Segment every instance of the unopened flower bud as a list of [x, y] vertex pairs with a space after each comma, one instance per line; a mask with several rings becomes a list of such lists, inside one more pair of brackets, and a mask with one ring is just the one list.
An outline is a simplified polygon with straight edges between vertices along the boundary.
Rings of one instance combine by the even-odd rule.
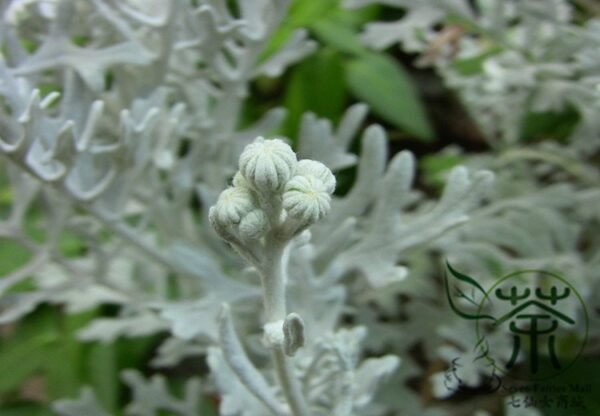
[[318, 179], [312, 176], [295, 176], [286, 184], [283, 196], [283, 208], [287, 211], [288, 216], [305, 224], [313, 223], [324, 217], [330, 211], [330, 194], [325, 190], [325, 185]]
[[278, 192], [282, 190], [287, 181], [295, 174], [297, 163], [296, 155], [288, 144], [279, 139], [269, 140], [265, 140], [260, 136], [255, 142], [246, 146], [239, 159], [239, 167], [241, 175], [249, 182], [252, 187], [261, 192], [268, 193]]
[[221, 226], [227, 226], [233, 224], [239, 224], [242, 218], [255, 208], [253, 197], [250, 190], [245, 188], [231, 187], [221, 193], [215, 206], [211, 208], [210, 220], [214, 223], [216, 222]]
[[269, 221], [267, 216], [263, 210], [259, 209], [255, 209], [247, 214], [240, 222], [239, 229], [240, 236], [245, 240], [257, 240], [264, 236], [269, 231]]
[[305, 159], [298, 162], [297, 175], [306, 176], [312, 176], [318, 179], [322, 182], [327, 193], [331, 195], [335, 191], [336, 181], [335, 177], [331, 171], [327, 166], [320, 162], [308, 159]]

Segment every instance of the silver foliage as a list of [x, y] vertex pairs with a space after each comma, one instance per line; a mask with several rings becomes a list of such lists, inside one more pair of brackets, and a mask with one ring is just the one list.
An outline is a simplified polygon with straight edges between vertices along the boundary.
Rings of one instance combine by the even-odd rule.
[[[597, 117], [599, 100], [597, 54], [593, 52], [600, 44], [598, 17], [590, 17], [582, 22], [577, 21], [572, 3], [564, 0], [517, 1], [459, 0], [405, 1], [401, 0], [345, 0], [346, 7], [357, 8], [376, 3], [404, 11], [403, 17], [393, 22], [370, 22], [365, 25], [361, 37], [365, 44], [377, 50], [397, 46], [408, 52], [421, 54], [418, 63], [434, 67], [448, 86], [458, 93], [475, 121], [482, 129], [492, 151], [476, 155], [462, 154], [454, 148], [445, 149], [444, 154], [458, 156], [469, 167], [490, 169], [496, 177], [494, 189], [487, 194], [485, 207], [474, 210], [464, 225], [445, 234], [433, 244], [450, 261], [473, 273], [485, 288], [510, 271], [534, 268], [562, 272], [582, 296], [589, 312], [598, 305], [598, 234], [597, 207], [600, 178], [596, 160], [600, 142]], [[450, 367], [453, 358], [473, 353], [462, 321], [446, 314], [447, 309], [432, 301], [432, 296], [441, 295], [439, 283], [428, 279], [417, 280], [408, 278], [383, 292], [365, 296], [387, 315], [404, 315], [403, 323], [384, 323], [364, 303], [355, 314], [359, 322], [372, 328], [371, 348], [393, 350], [403, 357], [420, 341], [430, 362], [441, 359]], [[564, 140], [526, 143], [521, 136], [529, 114], [547, 114], [559, 117], [567, 111], [574, 111], [578, 118]], [[415, 252], [411, 264], [413, 274], [426, 275], [436, 271], [420, 252]], [[433, 394], [441, 398], [454, 393], [443, 386], [443, 371], [430, 376]], [[472, 366], [461, 371], [464, 378], [473, 386], [482, 383], [483, 369]], [[412, 372], [395, 374], [397, 386], [427, 369], [414, 367]], [[409, 303], [400, 309], [395, 300], [397, 295], [409, 296]], [[395, 396], [385, 397], [385, 391], [381, 397], [400, 412]], [[585, 329], [578, 325], [571, 335], [582, 340]], [[420, 409], [413, 391], [407, 391], [413, 409]], [[566, 307], [575, 314], [584, 313], [576, 302]], [[496, 348], [509, 354], [510, 346], [499, 342]], [[597, 345], [597, 331], [591, 329], [591, 345]], [[591, 312], [590, 328], [597, 324], [598, 315]], [[446, 407], [462, 414], [465, 410], [458, 405]], [[518, 412], [506, 405], [507, 414]], [[530, 414], [541, 414], [536, 408]]]
[[[261, 55], [270, 36], [287, 12], [287, 0], [238, 0], [239, 16], [223, 0], [151, 2], [152, 7], [138, 0], [59, 1], [54, 9], [39, 3], [20, 6], [2, 3], [0, 91], [5, 104], [0, 111], [0, 148], [13, 195], [11, 210], [0, 222], [0, 238], [13, 241], [32, 253], [29, 261], [0, 280], [1, 307], [0, 322], [13, 322], [45, 302], [61, 304], [73, 312], [107, 303], [121, 306], [118, 317], [95, 320], [78, 334], [82, 340], [112, 341], [118, 338], [170, 332], [152, 363], [156, 366], [176, 365], [182, 358], [206, 353], [211, 373], [210, 380], [189, 380], [184, 398], [173, 397], [160, 376], [147, 381], [138, 372], [126, 371], [122, 380], [135, 392], [126, 413], [143, 416], [165, 410], [188, 416], [197, 414], [199, 396], [210, 388], [221, 396], [220, 414], [230, 416], [284, 414], [271, 368], [238, 360], [242, 353], [260, 358], [263, 353], [252, 341], [261, 325], [258, 279], [207, 226], [208, 209], [233, 176], [240, 151], [258, 135], [266, 135], [282, 121], [285, 111], [275, 108], [244, 130], [237, 128], [249, 83], [258, 76], [277, 76], [316, 47], [301, 30], [279, 51], [263, 60]], [[418, 278], [427, 275], [426, 252], [431, 247], [451, 254], [458, 252], [476, 268], [477, 253], [489, 249], [489, 256], [505, 260], [497, 247], [506, 238], [523, 257], [539, 257], [540, 264], [556, 259], [554, 248], [571, 251], [568, 263], [583, 267], [584, 261], [575, 254], [574, 220], [568, 223], [554, 221], [564, 207], [549, 205], [537, 222], [552, 225], [545, 233], [530, 232], [541, 241], [520, 241], [521, 224], [539, 230], [542, 226], [509, 210], [512, 206], [529, 208], [565, 197], [540, 193], [526, 198], [501, 189], [484, 211], [476, 209], [489, 194], [494, 174], [480, 167], [497, 167], [488, 161], [471, 161], [473, 168], [455, 167], [438, 202], [414, 190], [415, 159], [408, 151], [397, 154], [389, 163], [385, 131], [377, 125], [360, 132], [368, 109], [359, 103], [348, 110], [337, 127], [309, 113], [303, 117], [297, 151], [301, 157], [321, 161], [334, 171], [357, 165], [358, 178], [347, 195], [332, 197], [330, 216], [293, 241], [289, 256], [289, 308], [302, 317], [304, 346], [293, 345], [296, 367], [314, 415], [382, 414], [404, 408], [423, 410], [414, 392], [402, 388], [402, 404], [376, 398], [376, 387], [389, 378], [396, 387], [420, 372], [406, 355], [411, 342], [433, 337], [425, 352], [433, 358], [446, 335], [436, 332], [445, 312], [429, 304], [409, 306], [410, 320], [393, 330], [370, 315], [366, 303], [372, 299], [385, 308], [396, 308], [383, 292], [416, 294], [435, 289], [433, 283]], [[427, 6], [415, 7], [400, 28], [372, 27], [386, 32], [387, 43], [403, 39], [414, 49], [423, 47], [410, 28], [436, 24], [447, 10], [468, 16], [461, 1], [448, 1], [446, 7], [427, 14]], [[90, 389], [82, 391], [80, 399], [57, 402], [54, 410], [61, 415], [105, 415]], [[35, 212], [46, 232], [42, 242], [28, 234], [24, 220]], [[380, 352], [390, 340], [400, 346], [394, 353], [361, 360], [364, 344]], [[503, 68], [524, 64], [509, 54], [488, 71], [500, 83]], [[66, 255], [60, 247], [60, 237], [72, 235], [83, 249], [75, 255]], [[583, 201], [598, 201], [598, 194], [571, 189], [556, 190]], [[526, 78], [548, 73], [559, 81], [571, 73], [542, 66]], [[350, 313], [366, 327], [340, 328], [340, 316]], [[11, 293], [9, 289], [28, 279], [34, 284], [30, 292]], [[595, 122], [589, 113], [581, 131], [594, 132]], [[350, 144], [360, 136], [361, 156], [350, 152]], [[578, 63], [592, 72], [594, 62], [582, 56]], [[218, 317], [222, 302], [231, 304], [231, 312]], [[23, 48], [23, 40], [37, 44], [34, 52]], [[455, 81], [468, 100], [470, 88]], [[418, 2], [390, 2], [407, 8]], [[503, 229], [506, 217], [517, 225]], [[549, 90], [560, 91], [561, 84], [554, 82]], [[581, 106], [588, 106], [587, 95], [582, 93]], [[530, 79], [521, 79], [521, 86], [533, 85]], [[538, 107], [550, 102], [542, 95]], [[442, 414], [433, 408], [423, 414]], [[231, 330], [234, 321], [240, 338]], [[499, 175], [505, 184], [512, 179]]]

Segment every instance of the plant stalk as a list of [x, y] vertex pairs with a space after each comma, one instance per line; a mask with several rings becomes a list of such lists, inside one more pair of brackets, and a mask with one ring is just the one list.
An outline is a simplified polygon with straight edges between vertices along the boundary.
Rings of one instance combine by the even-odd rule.
[[[286, 316], [285, 286], [286, 282], [285, 266], [283, 258], [286, 243], [278, 240], [272, 232], [266, 236], [265, 247], [265, 257], [261, 274], [263, 291], [263, 298], [267, 322], [283, 321]], [[283, 393], [289, 405], [292, 416], [309, 416], [308, 404], [303, 396], [298, 378], [294, 374], [293, 365], [285, 354], [281, 345], [274, 345], [271, 350], [279, 383]]]

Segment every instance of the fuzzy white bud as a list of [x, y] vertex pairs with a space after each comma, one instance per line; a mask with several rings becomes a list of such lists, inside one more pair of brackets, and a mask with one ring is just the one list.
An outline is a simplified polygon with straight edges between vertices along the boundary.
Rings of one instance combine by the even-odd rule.
[[321, 181], [313, 176], [295, 176], [286, 184], [283, 196], [283, 207], [287, 212], [288, 216], [305, 224], [311, 224], [326, 216], [330, 209], [330, 202], [331, 198], [324, 185]]
[[259, 209], [255, 209], [247, 214], [241, 221], [239, 227], [239, 232], [242, 239], [249, 241], [260, 239], [262, 237], [269, 231], [269, 221], [267, 216], [263, 210]]
[[227, 226], [233, 224], [239, 224], [243, 217], [244, 217], [255, 208], [254, 200], [250, 190], [238, 187], [231, 187], [221, 192], [221, 193], [215, 206], [211, 208], [210, 214], [209, 216], [212, 223], [217, 223], [221, 226]]
[[297, 163], [296, 155], [288, 144], [279, 139], [269, 140], [265, 140], [260, 136], [255, 142], [246, 146], [239, 159], [239, 169], [241, 174], [248, 182], [252, 187], [261, 192], [268, 193], [278, 192], [282, 190], [287, 181], [295, 174]]
[[297, 175], [306, 176], [312, 176], [318, 179], [322, 182], [327, 193], [333, 194], [336, 185], [336, 181], [335, 177], [331, 171], [327, 166], [320, 162], [308, 159], [298, 161], [297, 171]]

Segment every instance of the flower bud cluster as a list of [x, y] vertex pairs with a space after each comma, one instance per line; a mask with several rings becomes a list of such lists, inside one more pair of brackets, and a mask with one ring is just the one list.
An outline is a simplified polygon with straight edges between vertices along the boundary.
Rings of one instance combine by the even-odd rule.
[[244, 149], [239, 159], [239, 170], [234, 176], [231, 187], [221, 193], [216, 204], [209, 210], [209, 218], [212, 225], [223, 238], [230, 240], [254, 241], [263, 237], [274, 227], [289, 230], [296, 234], [322, 218], [329, 212], [331, 196], [335, 189], [336, 181], [331, 171], [322, 163], [311, 160], [298, 161], [296, 155], [289, 145], [278, 139], [269, 140], [259, 137]]

